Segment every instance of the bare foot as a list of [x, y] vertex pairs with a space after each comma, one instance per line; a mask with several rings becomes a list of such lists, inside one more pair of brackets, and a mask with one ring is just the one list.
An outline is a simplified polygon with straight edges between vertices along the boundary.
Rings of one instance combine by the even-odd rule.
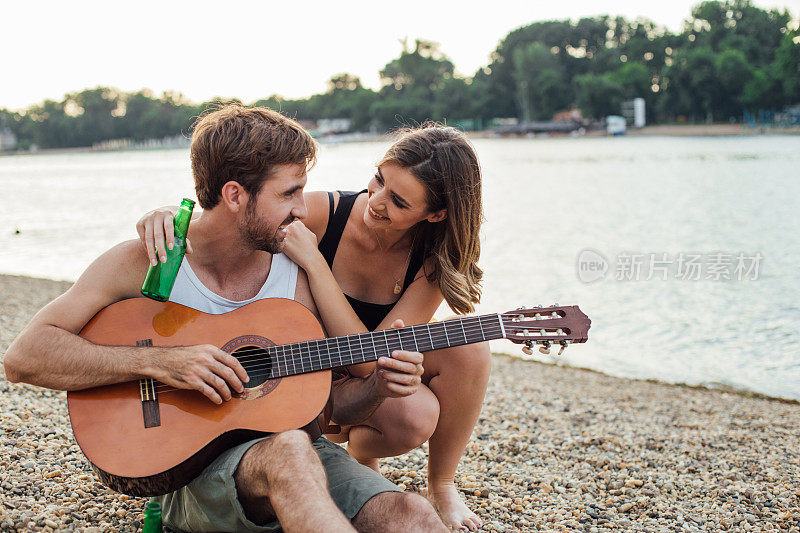
[[348, 453], [361, 464], [370, 468], [379, 474], [380, 474], [380, 467], [378, 458], [368, 458], [362, 459], [353, 454], [349, 446], [347, 448]]
[[440, 514], [445, 524], [446, 525], [458, 531], [475, 531], [482, 526], [482, 520], [466, 506], [453, 483], [432, 488], [429, 487], [428, 496]]

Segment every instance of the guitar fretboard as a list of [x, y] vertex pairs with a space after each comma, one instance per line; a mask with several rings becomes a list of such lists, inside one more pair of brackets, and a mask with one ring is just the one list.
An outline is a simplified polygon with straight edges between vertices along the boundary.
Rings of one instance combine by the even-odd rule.
[[393, 351], [400, 350], [425, 352], [502, 338], [504, 334], [500, 314], [490, 314], [406, 327], [276, 346], [258, 350], [258, 354], [247, 358], [252, 361], [256, 357], [263, 362], [267, 358], [271, 363], [270, 377], [275, 378], [288, 376], [374, 361], [383, 356], [390, 356]]

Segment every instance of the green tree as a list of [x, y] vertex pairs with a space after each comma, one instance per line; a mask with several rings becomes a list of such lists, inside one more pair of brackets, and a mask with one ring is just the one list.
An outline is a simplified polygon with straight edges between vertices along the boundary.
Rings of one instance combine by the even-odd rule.
[[716, 103], [716, 107], [720, 112], [729, 116], [738, 116], [741, 109], [744, 86], [753, 76], [753, 70], [746, 58], [744, 53], [738, 50], [724, 49], [715, 59], [715, 67], [719, 91], [719, 99]]
[[74, 146], [81, 146], [75, 138], [75, 119], [66, 114], [64, 108], [64, 102], [57, 102], [49, 99], [39, 104], [31, 106], [25, 112], [26, 119], [22, 127], [22, 136], [27, 146], [36, 146], [40, 148], [54, 148]]
[[625, 90], [623, 86], [614, 80], [612, 75], [583, 74], [573, 78], [578, 106], [587, 117], [601, 119], [609, 115], [617, 115], [621, 113], [621, 105], [624, 98]]
[[783, 94], [783, 102], [787, 104], [795, 104], [800, 103], [800, 30], [789, 32], [784, 36], [776, 53], [772, 68], [774, 78], [780, 82]]
[[441, 87], [445, 79], [453, 77], [454, 71], [454, 64], [440, 51], [438, 43], [417, 39], [412, 49], [405, 40], [403, 43], [403, 48], [400, 57], [386, 64], [380, 72], [381, 79], [384, 87], [400, 91], [411, 89], [418, 91], [418, 94], [432, 94], [436, 89]]
[[782, 87], [780, 81], [772, 75], [772, 69], [768, 68], [755, 70], [752, 77], [744, 86], [741, 100], [744, 107], [752, 111], [776, 109], [782, 105], [783, 99]]
[[513, 77], [516, 83], [518, 96], [523, 120], [543, 120], [550, 119], [554, 113], [568, 105], [571, 100], [571, 96], [563, 68], [550, 50], [543, 43], [532, 43], [522, 47], [516, 48], [512, 56], [513, 68]]
[[75, 118], [75, 140], [66, 146], [88, 146], [94, 143], [119, 137], [117, 114], [121, 101], [119, 91], [108, 87], [98, 87], [91, 89], [86, 89], [80, 92], [68, 94], [65, 99], [64, 109]]
[[370, 105], [370, 112], [377, 122], [385, 127], [393, 128], [402, 123], [421, 123], [429, 119], [440, 118], [435, 115], [436, 93], [444, 89], [446, 80], [452, 79], [454, 75], [454, 67], [451, 61], [440, 51], [437, 43], [416, 39], [413, 49], [404, 41], [400, 57], [389, 62], [380, 72], [383, 86], [379, 92], [379, 98]]

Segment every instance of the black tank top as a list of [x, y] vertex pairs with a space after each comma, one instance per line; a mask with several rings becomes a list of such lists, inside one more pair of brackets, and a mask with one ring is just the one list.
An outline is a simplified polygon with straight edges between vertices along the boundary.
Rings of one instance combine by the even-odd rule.
[[[334, 213], [334, 200], [332, 192], [328, 192], [329, 204], [329, 216], [327, 228], [318, 246], [329, 267], [332, 268], [336, 252], [342, 235], [356, 198], [367, 190], [357, 192], [346, 192], [338, 191], [340, 195], [338, 204]], [[370, 331], [374, 330], [389, 313], [396, 303], [386, 304], [379, 304], [360, 301], [345, 294], [346, 299], [362, 322]], [[402, 285], [401, 296], [423, 264], [423, 247], [416, 247], [411, 254], [407, 271]]]

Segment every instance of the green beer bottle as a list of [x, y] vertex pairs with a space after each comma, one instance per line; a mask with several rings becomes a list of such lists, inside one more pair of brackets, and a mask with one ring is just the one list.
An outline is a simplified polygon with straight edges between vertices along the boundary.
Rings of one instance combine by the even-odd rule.
[[147, 503], [145, 508], [143, 528], [142, 529], [142, 533], [162, 533], [163, 530], [162, 525], [162, 510], [160, 502], [151, 501]]
[[180, 266], [186, 251], [186, 237], [195, 202], [189, 199], [184, 198], [177, 213], [174, 218], [174, 247], [166, 250], [167, 261], [163, 263], [159, 262], [154, 266], [150, 266], [141, 290], [143, 295], [158, 301], [164, 301], [168, 300]]

